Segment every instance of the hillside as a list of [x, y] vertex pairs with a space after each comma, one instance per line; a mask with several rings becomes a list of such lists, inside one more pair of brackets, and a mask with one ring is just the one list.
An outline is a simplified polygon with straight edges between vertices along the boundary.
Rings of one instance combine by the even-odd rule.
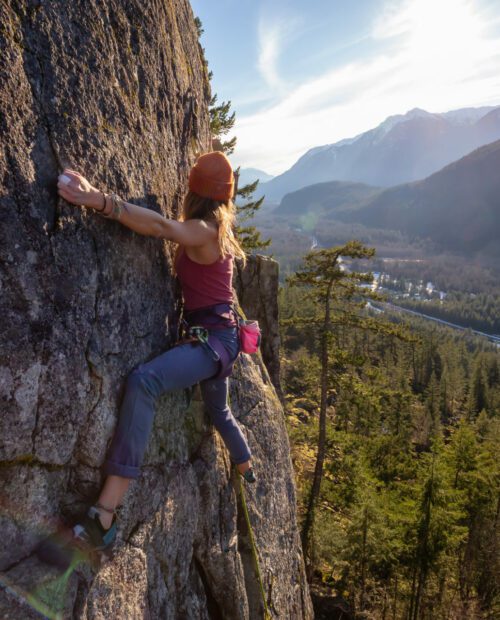
[[477, 252], [495, 258], [499, 256], [500, 222], [500, 140], [480, 148], [425, 179], [383, 190], [360, 184], [352, 184], [337, 182], [316, 184], [286, 195], [273, 213], [278, 216], [311, 213], [321, 214], [324, 219], [356, 223], [372, 228], [401, 231], [412, 237], [429, 238], [443, 250], [472, 254]]
[[238, 186], [241, 187], [254, 182], [257, 180], [262, 183], [269, 181], [273, 178], [273, 176], [259, 169], [253, 168], [242, 168], [239, 172], [239, 179]]
[[312, 184], [334, 180], [365, 183], [370, 185], [387, 187], [424, 178], [477, 148], [500, 138], [500, 107], [457, 110], [441, 114], [434, 114], [416, 108], [405, 114], [389, 117], [377, 127], [354, 137], [332, 144], [313, 148], [303, 155], [290, 169], [266, 183], [262, 183], [259, 188], [269, 201], [279, 200], [287, 193]]
[[334, 181], [315, 184], [285, 195], [280, 204], [272, 213], [279, 215], [300, 215], [306, 212], [323, 213], [329, 214], [337, 210], [343, 210], [363, 204], [380, 192], [380, 188], [358, 183]]
[[500, 256], [500, 140], [476, 150], [422, 181], [391, 188], [380, 193], [356, 210], [338, 212], [336, 216], [345, 221], [354, 221], [377, 228], [398, 230], [415, 236], [428, 237], [446, 250], [468, 253], [480, 253]]

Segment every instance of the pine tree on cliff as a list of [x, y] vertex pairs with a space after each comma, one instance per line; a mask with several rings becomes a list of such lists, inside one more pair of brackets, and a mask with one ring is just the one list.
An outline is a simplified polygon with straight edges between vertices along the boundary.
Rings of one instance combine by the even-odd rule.
[[[210, 127], [212, 135], [221, 140], [222, 136], [224, 136], [234, 127], [235, 121], [235, 112], [230, 113], [231, 105], [231, 101], [223, 102], [216, 106], [218, 95], [214, 94], [211, 99], [209, 106], [210, 120]], [[220, 149], [227, 155], [233, 154], [237, 139], [236, 136], [225, 142], [220, 142]]]
[[314, 302], [315, 315], [306, 317], [294, 317], [286, 321], [291, 324], [304, 323], [313, 331], [319, 341], [320, 385], [319, 429], [316, 458], [312, 484], [309, 494], [301, 535], [308, 576], [310, 579], [312, 570], [312, 549], [314, 517], [319, 498], [325, 458], [326, 442], [326, 430], [328, 398], [334, 384], [333, 359], [334, 330], [339, 326], [350, 328], [366, 329], [403, 336], [401, 330], [392, 325], [385, 324], [361, 313], [366, 304], [366, 300], [380, 297], [369, 288], [361, 288], [359, 284], [372, 282], [373, 274], [343, 271], [339, 258], [346, 257], [357, 259], [367, 259], [374, 255], [374, 249], [363, 246], [360, 242], [353, 240], [342, 246], [312, 251], [305, 255], [302, 268], [288, 279], [289, 286], [304, 286], [308, 290], [306, 297]]
[[[227, 155], [231, 155], [236, 145], [237, 137], [235, 136], [225, 142], [221, 141], [222, 136], [226, 136], [234, 126], [236, 119], [236, 113], [231, 111], [231, 101], [227, 101], [217, 104], [217, 94], [213, 94], [209, 104], [210, 124], [210, 132], [213, 137], [212, 146], [215, 150], [221, 151]], [[235, 205], [239, 223], [244, 222], [252, 218], [260, 208], [264, 200], [264, 196], [255, 201], [251, 198], [257, 189], [258, 181], [238, 188], [239, 166], [234, 175], [236, 180], [236, 190], [235, 199], [238, 195], [245, 200], [251, 200], [244, 205]], [[271, 239], [262, 240], [259, 231], [253, 226], [236, 226], [235, 232], [241, 245], [246, 252], [267, 248], [271, 243]], [[195, 17], [195, 25], [198, 32], [198, 39], [204, 33], [203, 26], [200, 17]], [[205, 57], [205, 48], [201, 47], [205, 65], [208, 69], [208, 63]], [[212, 79], [213, 71], [207, 71], [208, 82]]]
[[[227, 135], [234, 126], [235, 122], [235, 112], [231, 110], [231, 100], [217, 104], [218, 95], [214, 94], [209, 102], [210, 125], [211, 135], [216, 139], [212, 139], [212, 147], [223, 152], [227, 155], [233, 154], [238, 137], [234, 136], [229, 140], [222, 142], [222, 137]], [[259, 180], [238, 188], [239, 168], [235, 171], [236, 189], [235, 197], [239, 197], [251, 201], [241, 205], [235, 205], [238, 216], [238, 220], [240, 224], [252, 218], [263, 203], [264, 196], [253, 202], [252, 197], [257, 188]], [[248, 252], [268, 247], [272, 239], [262, 240], [259, 231], [253, 226], [236, 226], [236, 234], [244, 250]], [[195, 17], [195, 23], [199, 39], [204, 31], [200, 17]], [[205, 49], [201, 47], [206, 68], [208, 63], [205, 57]], [[208, 71], [207, 75], [209, 82], [213, 75], [212, 71]]]
[[[254, 193], [257, 189], [259, 179], [253, 182], [237, 189], [236, 195], [249, 202], [241, 205], [237, 205], [238, 219], [240, 224], [253, 218], [255, 214], [261, 206], [265, 197], [263, 196], [255, 201], [252, 198]], [[237, 232], [238, 236], [243, 242], [244, 249], [248, 251], [253, 250], [262, 249], [269, 246], [271, 242], [270, 238], [266, 240], [261, 240], [260, 232], [253, 226], [237, 226]], [[235, 174], [239, 179], [239, 166]]]
[[[233, 127], [235, 122], [235, 112], [230, 113], [231, 101], [216, 105], [217, 99], [217, 93], [211, 99], [209, 111], [211, 132], [215, 139], [216, 148], [222, 150], [227, 156], [234, 151], [237, 139], [236, 135], [226, 143], [221, 141], [222, 136], [226, 135]], [[265, 196], [253, 202], [252, 197], [258, 186], [259, 180], [238, 188], [239, 167], [235, 173], [236, 183], [236, 197], [240, 197], [244, 200], [251, 201], [236, 207], [238, 218], [240, 224], [252, 218], [261, 206]], [[253, 226], [244, 226], [238, 225], [236, 229], [236, 233], [245, 251], [261, 249], [270, 246], [271, 239], [262, 240], [259, 231]]]

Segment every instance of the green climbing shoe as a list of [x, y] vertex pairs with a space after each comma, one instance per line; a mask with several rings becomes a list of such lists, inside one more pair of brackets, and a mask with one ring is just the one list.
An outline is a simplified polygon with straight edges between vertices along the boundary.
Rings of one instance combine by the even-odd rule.
[[252, 483], [256, 482], [257, 479], [253, 471], [252, 467], [250, 467], [243, 473], [239, 472], [242, 477], [248, 482]]
[[76, 555], [95, 566], [99, 566], [103, 560], [108, 559], [112, 556], [112, 549], [117, 533], [117, 518], [115, 513], [110, 529], [105, 529], [102, 525], [99, 518], [99, 511], [97, 507], [91, 506], [83, 517], [71, 528], [56, 532], [42, 542], [37, 549], [37, 555], [43, 561], [58, 566], [63, 569], [67, 569]]

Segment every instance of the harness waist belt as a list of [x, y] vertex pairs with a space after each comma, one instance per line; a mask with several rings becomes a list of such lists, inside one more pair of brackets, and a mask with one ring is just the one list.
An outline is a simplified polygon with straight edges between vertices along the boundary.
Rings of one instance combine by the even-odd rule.
[[216, 329], [218, 328], [237, 327], [237, 315], [232, 305], [228, 303], [222, 303], [191, 310], [185, 310], [184, 314], [186, 322], [190, 325], [196, 324]]
[[[228, 303], [222, 303], [191, 310], [185, 310], [184, 313], [183, 323], [184, 327], [198, 326], [207, 328], [211, 330], [233, 327], [238, 327], [237, 314], [232, 305]], [[201, 345], [209, 348], [218, 358], [221, 363], [220, 369], [213, 379], [222, 379], [227, 377], [231, 374], [234, 363], [238, 357], [231, 359], [230, 354], [219, 338], [210, 332], [206, 341], [199, 340]]]

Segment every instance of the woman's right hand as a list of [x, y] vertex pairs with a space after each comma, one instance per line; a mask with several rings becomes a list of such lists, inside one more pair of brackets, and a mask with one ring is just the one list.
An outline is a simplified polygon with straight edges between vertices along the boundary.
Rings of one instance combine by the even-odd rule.
[[59, 195], [71, 204], [90, 207], [98, 210], [102, 208], [103, 204], [103, 194], [89, 183], [89, 182], [84, 176], [77, 172], [68, 168], [64, 168], [63, 174], [59, 175], [57, 185]]

